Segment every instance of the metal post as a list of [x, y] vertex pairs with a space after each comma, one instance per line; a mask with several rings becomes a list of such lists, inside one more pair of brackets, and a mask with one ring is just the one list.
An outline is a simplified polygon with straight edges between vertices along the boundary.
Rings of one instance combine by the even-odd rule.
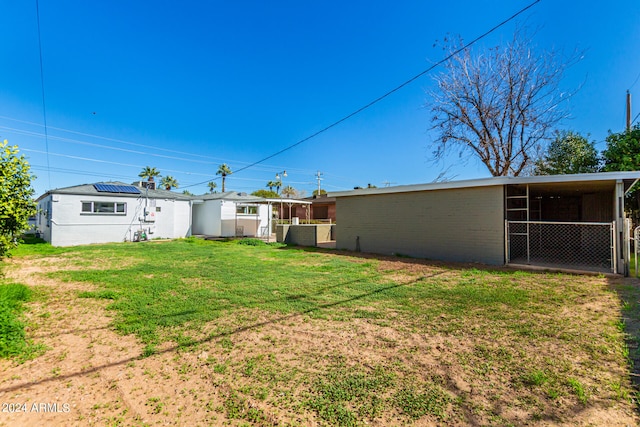
[[624, 253], [623, 257], [625, 261], [625, 266], [624, 277], [628, 277], [630, 273], [630, 237], [631, 221], [629, 218], [625, 218], [624, 223], [624, 231], [623, 235], [624, 243], [624, 248], [623, 246]]
[[268, 224], [267, 233], [267, 243], [270, 243], [271, 227], [272, 227], [271, 222], [271, 218], [273, 213], [272, 209], [272, 205], [271, 202], [269, 202], [267, 203], [268, 209], [268, 217], [267, 226]]
[[529, 186], [527, 183], [526, 188], [526, 207], [527, 229], [527, 234], [526, 238], [527, 242], [527, 263], [530, 264], [530, 219], [529, 198]]
[[616, 221], [611, 222], [611, 238], [612, 246], [611, 248], [612, 252], [611, 256], [612, 262], [612, 271], [613, 273], [617, 273], [617, 233]]
[[510, 255], [509, 250], [510, 252], [509, 232], [509, 223], [507, 219], [505, 219], [505, 258], [506, 264], [509, 264], [510, 260]]

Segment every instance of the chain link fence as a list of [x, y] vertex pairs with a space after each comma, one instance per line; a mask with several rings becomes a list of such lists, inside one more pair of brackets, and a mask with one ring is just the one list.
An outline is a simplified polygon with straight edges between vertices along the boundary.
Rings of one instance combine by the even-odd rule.
[[556, 267], [605, 272], [615, 272], [614, 223], [581, 223], [559, 222], [521, 221], [506, 221], [507, 249], [507, 263], [516, 264], [528, 264], [542, 266]]

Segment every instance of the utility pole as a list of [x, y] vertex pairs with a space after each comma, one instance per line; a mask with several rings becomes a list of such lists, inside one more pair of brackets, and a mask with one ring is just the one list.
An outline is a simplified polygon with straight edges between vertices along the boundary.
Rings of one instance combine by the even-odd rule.
[[316, 176], [318, 187], [317, 194], [318, 198], [321, 194], [321, 182], [322, 178], [321, 177], [323, 174], [319, 171], [318, 170]]
[[631, 129], [631, 95], [629, 91], [630, 90], [627, 90], [626, 99], [626, 129], [628, 133]]

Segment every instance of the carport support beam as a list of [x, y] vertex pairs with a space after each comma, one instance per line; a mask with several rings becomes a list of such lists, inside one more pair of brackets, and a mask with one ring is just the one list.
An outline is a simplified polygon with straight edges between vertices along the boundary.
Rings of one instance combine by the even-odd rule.
[[628, 263], [625, 257], [625, 235], [624, 228], [625, 224], [624, 217], [625, 219], [624, 206], [624, 197], [625, 193], [624, 188], [624, 182], [621, 180], [617, 180], [615, 188], [615, 198], [614, 207], [616, 223], [616, 246], [617, 274], [628, 275]]

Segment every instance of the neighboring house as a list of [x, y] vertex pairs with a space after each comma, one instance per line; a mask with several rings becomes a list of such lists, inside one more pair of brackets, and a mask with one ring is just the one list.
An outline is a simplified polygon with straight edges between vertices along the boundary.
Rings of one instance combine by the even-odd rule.
[[246, 193], [226, 192], [192, 197], [193, 209], [193, 223], [192, 234], [220, 237], [245, 236], [256, 237], [270, 237], [271, 208], [270, 203], [265, 199], [258, 197], [246, 195]]
[[310, 205], [298, 205], [294, 207], [295, 211], [291, 215], [303, 219], [307, 219], [335, 223], [336, 219], [336, 201], [335, 197], [329, 197], [326, 195], [321, 195], [303, 199], [310, 202]]
[[336, 248], [384, 254], [393, 254], [447, 261], [476, 262], [498, 265], [517, 264], [570, 268], [627, 274], [629, 258], [629, 229], [625, 224], [624, 195], [640, 178], [640, 172], [611, 172], [590, 174], [518, 177], [498, 177], [474, 180], [356, 190], [329, 194], [337, 199]]
[[43, 239], [55, 246], [67, 246], [84, 244], [127, 241], [134, 240], [137, 232], [144, 231], [149, 238], [175, 238], [189, 236], [191, 223], [191, 199], [187, 196], [164, 190], [153, 190], [117, 182], [101, 182], [51, 190], [37, 199], [38, 214], [36, 220], [37, 231]]

